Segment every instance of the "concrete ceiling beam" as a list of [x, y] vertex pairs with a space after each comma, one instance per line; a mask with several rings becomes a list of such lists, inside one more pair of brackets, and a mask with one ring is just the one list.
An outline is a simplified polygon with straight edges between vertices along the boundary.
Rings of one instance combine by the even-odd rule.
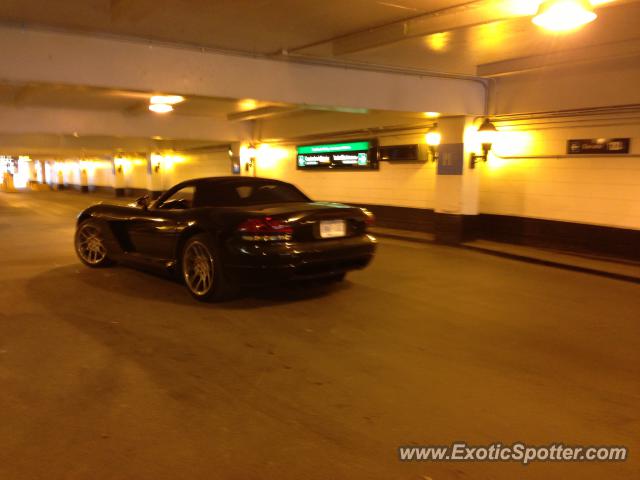
[[446, 78], [421, 72], [412, 72], [380, 68], [314, 64], [297, 61], [251, 57], [115, 37], [94, 36], [0, 26], [0, 80], [22, 82], [39, 82], [127, 89], [141, 91], [229, 98], [253, 98], [265, 101], [356, 108], [409, 111], [438, 111], [453, 114], [483, 114], [485, 101], [485, 85], [475, 78]]
[[146, 112], [136, 115], [124, 112], [50, 108], [20, 108], [9, 106], [0, 106], [0, 134], [27, 134], [31, 133], [65, 135], [103, 135], [115, 137], [155, 137], [204, 140], [226, 142], [239, 141], [249, 134], [248, 126], [227, 121], [224, 117], [217, 118], [174, 115], [170, 114], [162, 115]]

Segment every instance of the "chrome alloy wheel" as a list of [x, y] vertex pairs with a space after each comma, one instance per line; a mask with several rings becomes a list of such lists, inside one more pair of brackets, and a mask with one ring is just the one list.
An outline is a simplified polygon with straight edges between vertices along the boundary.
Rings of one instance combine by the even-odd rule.
[[182, 263], [184, 280], [192, 293], [198, 296], [205, 296], [211, 289], [213, 284], [214, 272], [214, 264], [212, 256], [207, 247], [202, 243], [195, 241], [190, 243], [184, 253]]
[[90, 224], [84, 224], [81, 228], [76, 237], [76, 249], [80, 257], [87, 263], [91, 265], [96, 265], [104, 261], [107, 255], [107, 251], [102, 239], [98, 228], [94, 225]]

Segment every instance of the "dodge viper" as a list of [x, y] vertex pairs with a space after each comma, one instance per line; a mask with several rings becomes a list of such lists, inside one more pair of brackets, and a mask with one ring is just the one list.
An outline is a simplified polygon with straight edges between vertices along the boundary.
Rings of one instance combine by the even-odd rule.
[[367, 232], [373, 216], [365, 209], [338, 203], [314, 202], [293, 185], [282, 181], [250, 177], [213, 177], [190, 180], [177, 184], [154, 200], [145, 195], [129, 205], [96, 204], [86, 209], [78, 215], [75, 237], [75, 250], [80, 260], [89, 267], [103, 267], [118, 262], [165, 270], [182, 279], [191, 294], [198, 300], [218, 300], [226, 298], [240, 286], [260, 285], [314, 278], [342, 280], [348, 271], [366, 267], [374, 256], [377, 240]]

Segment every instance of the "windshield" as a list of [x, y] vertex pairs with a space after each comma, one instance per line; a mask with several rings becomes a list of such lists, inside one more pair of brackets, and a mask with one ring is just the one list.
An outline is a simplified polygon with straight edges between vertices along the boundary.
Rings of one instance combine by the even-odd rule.
[[231, 183], [215, 183], [198, 185], [193, 205], [197, 207], [218, 206], [241, 206], [278, 203], [305, 202], [311, 201], [302, 192], [292, 185], [278, 182], [235, 182]]

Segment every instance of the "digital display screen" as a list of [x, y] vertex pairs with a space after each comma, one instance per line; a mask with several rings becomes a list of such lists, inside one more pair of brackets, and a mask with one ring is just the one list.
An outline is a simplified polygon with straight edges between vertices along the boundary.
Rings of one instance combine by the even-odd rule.
[[380, 161], [399, 162], [417, 162], [426, 160], [426, 155], [421, 156], [420, 148], [416, 143], [411, 145], [400, 145], [384, 146], [380, 147]]
[[354, 170], [365, 169], [378, 169], [377, 148], [373, 141], [356, 141], [352, 142], [297, 146], [297, 169], [332, 169], [341, 170], [350, 169]]

